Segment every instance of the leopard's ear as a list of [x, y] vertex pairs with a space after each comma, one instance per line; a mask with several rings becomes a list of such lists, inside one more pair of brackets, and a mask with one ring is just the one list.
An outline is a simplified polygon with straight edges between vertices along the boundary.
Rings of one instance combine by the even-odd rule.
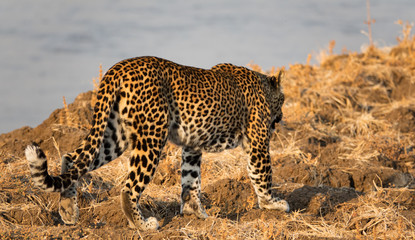
[[280, 86], [282, 81], [283, 81], [283, 79], [285, 76], [285, 70], [283, 67], [279, 72], [277, 77], [276, 80], [276, 85], [279, 86]]
[[271, 78], [271, 82], [272, 86], [276, 87], [280, 87], [282, 81], [285, 75], [285, 73], [284, 69], [281, 69], [278, 73], [278, 75], [276, 76], [272, 76]]

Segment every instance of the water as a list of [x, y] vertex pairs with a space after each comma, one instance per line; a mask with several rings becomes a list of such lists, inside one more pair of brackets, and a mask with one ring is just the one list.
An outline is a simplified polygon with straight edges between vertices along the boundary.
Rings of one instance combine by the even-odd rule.
[[[368, 29], [364, 22], [366, 15], [366, 1], [362, 0], [299, 0], [295, 1], [237, 0], [183, 1], [162, 0], [156, 1], [132, 0], [115, 1], [111, 0], [1, 0], [0, 8], [0, 134], [27, 125], [34, 127], [41, 123], [55, 109], [63, 106], [62, 99], [64, 95], [69, 103], [80, 93], [93, 89], [92, 78], [97, 76], [99, 63], [103, 65], [104, 71], [121, 59], [137, 56], [150, 55], [158, 56], [183, 64], [206, 68], [221, 62], [229, 62], [243, 66], [252, 61], [267, 69], [273, 66], [287, 66], [294, 63], [305, 63], [309, 53], [315, 53], [327, 47], [330, 40], [336, 40], [335, 52], [340, 53], [343, 48], [353, 51], [360, 51], [361, 46], [368, 43], [368, 38], [360, 31]], [[415, 1], [407, 0], [390, 1], [386, 0], [371, 1], [372, 17], [376, 19], [373, 29], [373, 37], [381, 47], [395, 44], [401, 27], [393, 23], [399, 19], [415, 22]]]

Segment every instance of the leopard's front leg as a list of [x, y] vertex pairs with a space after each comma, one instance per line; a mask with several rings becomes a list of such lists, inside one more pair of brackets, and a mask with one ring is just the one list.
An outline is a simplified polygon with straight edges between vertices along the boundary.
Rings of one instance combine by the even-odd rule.
[[270, 128], [266, 123], [270, 123], [270, 120], [258, 118], [263, 114], [255, 113], [251, 115], [250, 127], [248, 127], [246, 136], [243, 143], [246, 152], [251, 156], [248, 165], [248, 173], [252, 184], [258, 198], [258, 204], [261, 209], [274, 209], [289, 212], [290, 208], [288, 202], [275, 196], [271, 191], [272, 185], [272, 173], [269, 150], [270, 136], [271, 135]]
[[182, 154], [181, 175], [182, 188], [181, 199], [181, 205], [180, 214], [193, 214], [197, 217], [203, 219], [207, 218], [208, 216], [203, 207], [200, 200], [201, 194], [201, 182], [200, 169], [202, 152], [187, 148], [183, 148]]
[[250, 179], [258, 198], [258, 204], [261, 209], [274, 209], [289, 212], [290, 208], [288, 202], [273, 195], [271, 190], [272, 186], [272, 173], [269, 152], [256, 148], [252, 148], [250, 155], [250, 160], [248, 166], [248, 171]]

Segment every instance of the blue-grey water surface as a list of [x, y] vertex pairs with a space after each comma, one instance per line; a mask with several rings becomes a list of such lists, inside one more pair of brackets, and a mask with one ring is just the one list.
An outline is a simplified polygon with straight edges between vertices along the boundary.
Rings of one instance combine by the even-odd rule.
[[[305, 63], [308, 54], [313, 53], [315, 57], [319, 51], [326, 48], [331, 40], [336, 40], [335, 52], [340, 53], [343, 48], [353, 51], [360, 51], [361, 47], [368, 44], [368, 39], [361, 30], [367, 31], [366, 18], [366, 0], [296, 0], [290, 1], [252, 0], [208, 0], [159, 0], [155, 1], [133, 0], [35, 0], [1, 0], [0, 8], [0, 134], [27, 125], [34, 127], [46, 119], [53, 110], [62, 106], [62, 95], [70, 102], [80, 93], [93, 89], [92, 78], [97, 76], [99, 63], [103, 65], [104, 71], [121, 59], [137, 56], [153, 55], [172, 60], [178, 63], [206, 68], [221, 62], [229, 62], [239, 65], [245, 65], [252, 61], [267, 69], [273, 66], [287, 66], [294, 63]], [[393, 22], [399, 19], [415, 22], [415, 0], [371, 0], [371, 13], [376, 22], [373, 26], [373, 37], [378, 46], [394, 45], [402, 29]]]

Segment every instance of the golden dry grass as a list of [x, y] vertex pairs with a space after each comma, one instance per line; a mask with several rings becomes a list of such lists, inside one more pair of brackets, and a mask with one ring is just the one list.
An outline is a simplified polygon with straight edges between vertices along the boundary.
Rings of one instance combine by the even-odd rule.
[[[306, 65], [296, 64], [286, 68], [286, 78], [283, 83], [286, 100], [283, 108], [284, 122], [273, 138], [271, 144], [275, 190], [290, 202], [294, 210], [288, 214], [257, 209], [254, 194], [247, 177], [246, 166], [249, 157], [239, 148], [216, 154], [203, 154], [202, 179], [205, 205], [210, 216], [207, 220], [178, 216], [180, 197], [180, 167], [181, 149], [169, 143], [164, 151], [163, 158], [152, 182], [146, 190], [141, 202], [149, 215], [156, 216], [162, 224], [161, 230], [154, 232], [139, 232], [128, 229], [120, 212], [118, 194], [127, 175], [128, 163], [128, 153], [85, 177], [80, 187], [82, 192], [81, 219], [76, 226], [60, 226], [57, 211], [58, 196], [51, 194], [45, 194], [31, 187], [28, 167], [20, 152], [10, 150], [24, 146], [25, 141], [2, 135], [0, 146], [0, 239], [15, 238], [34, 238], [137, 239], [141, 237], [148, 239], [379, 239], [415, 239], [414, 165], [415, 157], [415, 113], [415, 38], [410, 34], [411, 26], [400, 22], [403, 30], [396, 46], [382, 49], [371, 46], [361, 53], [333, 54], [334, 41], [330, 43], [329, 49], [320, 54], [320, 66], [310, 66], [310, 56]], [[64, 109], [57, 113], [57, 118], [47, 126], [54, 128], [49, 137], [41, 139], [49, 159], [49, 171], [53, 174], [59, 174], [61, 154], [74, 148], [65, 144], [75, 132], [85, 136], [88, 125], [88, 114], [79, 109], [92, 109], [96, 92], [83, 95], [77, 100], [80, 105], [64, 103]], [[250, 69], [275, 75], [279, 69], [275, 67], [266, 72], [251, 62]], [[22, 138], [30, 136], [22, 133]]]

